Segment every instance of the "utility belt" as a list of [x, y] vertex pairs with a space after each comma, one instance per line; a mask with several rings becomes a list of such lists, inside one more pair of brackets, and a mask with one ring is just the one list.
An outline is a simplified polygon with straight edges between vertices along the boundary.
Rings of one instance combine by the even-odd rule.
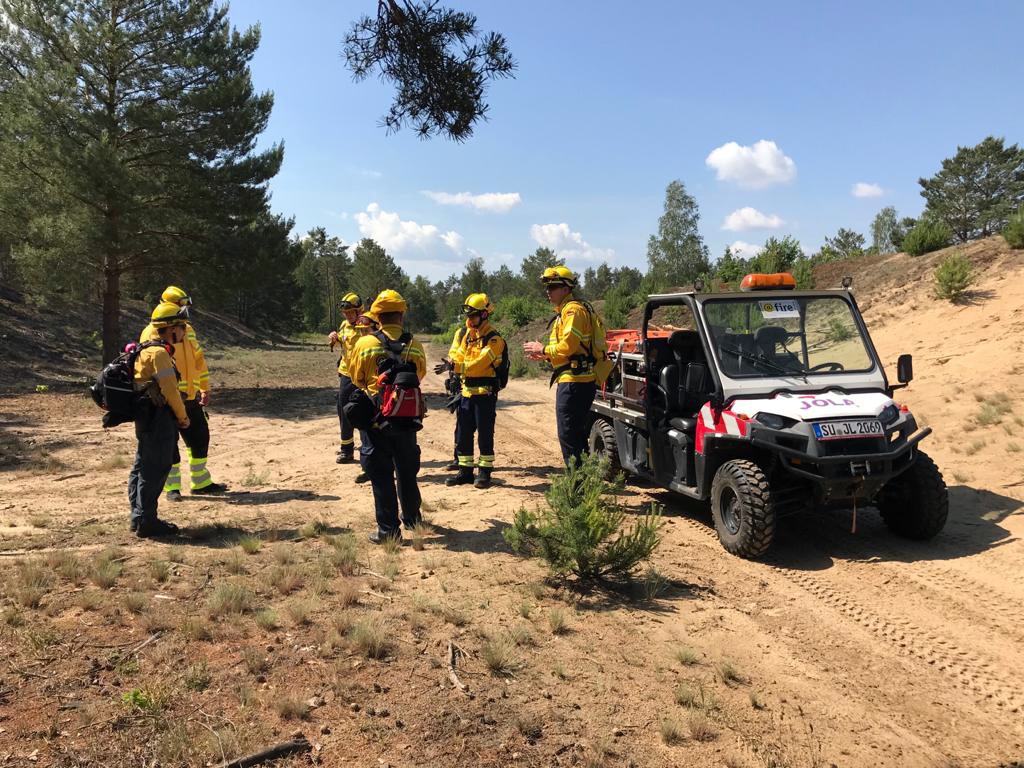
[[575, 376], [585, 375], [593, 372], [594, 366], [596, 360], [593, 356], [584, 354], [578, 354], [570, 357], [567, 363], [557, 367], [553, 371], [549, 383], [549, 387], [555, 383], [560, 376], [566, 373], [570, 373]]
[[465, 377], [463, 380], [463, 385], [468, 388], [487, 387], [497, 388], [497, 377]]

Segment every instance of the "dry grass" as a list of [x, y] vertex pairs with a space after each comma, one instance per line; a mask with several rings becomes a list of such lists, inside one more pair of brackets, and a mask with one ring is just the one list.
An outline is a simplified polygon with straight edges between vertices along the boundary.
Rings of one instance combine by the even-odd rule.
[[240, 550], [232, 550], [223, 558], [223, 564], [226, 571], [231, 574], [237, 575], [246, 573], [245, 562], [245, 557]]
[[715, 668], [718, 675], [722, 682], [729, 685], [741, 684], [747, 682], [747, 678], [731, 660], [727, 659], [723, 659], [717, 663]]
[[691, 738], [696, 741], [701, 742], [709, 742], [715, 740], [718, 735], [718, 731], [705, 712], [693, 711], [687, 717], [687, 729]]
[[341, 607], [346, 608], [351, 607], [359, 603], [360, 595], [358, 584], [347, 580], [340, 583], [335, 590], [335, 602]]
[[384, 559], [381, 567], [382, 569], [382, 574], [389, 580], [393, 582], [400, 574], [400, 561], [398, 557], [394, 556], [389, 556]]
[[315, 607], [312, 601], [300, 599], [290, 602], [285, 608], [285, 612], [294, 625], [299, 626], [304, 626], [312, 623], [312, 615]]
[[168, 561], [162, 560], [153, 560], [148, 563], [147, 568], [149, 574], [154, 581], [158, 583], [164, 583], [168, 580], [170, 573], [170, 566]]
[[391, 649], [390, 633], [380, 618], [368, 618], [353, 625], [348, 634], [349, 641], [355, 651], [369, 658], [381, 659], [388, 655]]
[[685, 739], [685, 732], [681, 723], [673, 717], [664, 717], [659, 724], [659, 732], [664, 743], [668, 745], [677, 745]]
[[692, 666], [700, 663], [700, 655], [693, 648], [686, 646], [681, 646], [675, 649], [673, 656], [677, 662], [684, 666]]
[[187, 690], [198, 691], [202, 691], [209, 687], [212, 680], [212, 676], [205, 661], [200, 661], [187, 667], [183, 676], [182, 683]]
[[976, 395], [976, 400], [982, 404], [974, 419], [975, 423], [981, 426], [991, 426], [1001, 423], [1004, 417], [1012, 412], [1012, 402], [1007, 394], [1002, 392], [989, 395]]
[[965, 455], [971, 456], [975, 454], [987, 445], [987, 441], [984, 439], [978, 439], [963, 448]]
[[228, 615], [240, 615], [252, 610], [255, 600], [253, 593], [242, 585], [225, 582], [216, 586], [208, 602], [208, 612], [211, 617], [218, 617]]
[[243, 663], [250, 674], [257, 675], [265, 672], [270, 668], [269, 660], [261, 648], [253, 647], [248, 647], [243, 650], [242, 657]]
[[317, 538], [330, 529], [329, 523], [319, 519], [305, 524], [298, 529], [298, 535], [304, 539], [308, 539]]
[[53, 584], [52, 574], [38, 561], [34, 560], [20, 562], [17, 567], [16, 578], [17, 602], [24, 607], [34, 609], [40, 606], [42, 599]]
[[91, 581], [97, 586], [103, 589], [108, 589], [112, 588], [123, 571], [121, 563], [105, 559], [94, 562], [89, 575]]
[[511, 638], [504, 636], [496, 636], [486, 639], [481, 646], [481, 657], [489, 670], [493, 673], [499, 675], [510, 676], [524, 665], [516, 654], [516, 645]]
[[350, 533], [331, 537], [330, 542], [332, 549], [328, 557], [330, 562], [340, 574], [350, 576], [356, 573], [358, 564], [356, 539]]
[[521, 623], [513, 628], [510, 632], [510, 639], [518, 646], [523, 647], [536, 645], [536, 640], [532, 632], [532, 628], [528, 625]]
[[244, 553], [251, 555], [258, 553], [262, 546], [262, 540], [258, 537], [250, 535], [246, 535], [239, 538], [238, 544]]
[[674, 693], [674, 701], [679, 705], [691, 709], [695, 709], [707, 712], [717, 708], [717, 703], [712, 695], [706, 691], [703, 685], [684, 682], [678, 685]]
[[529, 619], [533, 611], [534, 605], [530, 602], [525, 600], [519, 603], [518, 612], [521, 617], [525, 619]]
[[265, 609], [255, 613], [254, 620], [257, 626], [264, 631], [274, 631], [280, 626], [277, 614], [273, 610]]
[[552, 608], [548, 614], [548, 621], [551, 632], [556, 635], [566, 634], [569, 630], [568, 620], [564, 610], [560, 608]]
[[211, 639], [212, 635], [209, 623], [204, 618], [191, 616], [184, 618], [179, 626], [179, 632], [186, 638], [192, 641], [207, 641]]
[[294, 563], [296, 559], [296, 553], [290, 544], [286, 543], [280, 543], [273, 547], [273, 556], [275, 561], [282, 566], [288, 565]]
[[302, 573], [296, 567], [288, 565], [283, 565], [272, 568], [268, 576], [268, 583], [282, 595], [288, 595], [296, 591], [302, 587], [304, 583], [304, 578]]
[[83, 583], [85, 574], [85, 569], [78, 557], [72, 552], [62, 550], [49, 553], [46, 558], [47, 565], [62, 578], [77, 585]]
[[124, 597], [124, 606], [131, 614], [140, 614], [147, 609], [149, 601], [147, 594], [137, 591], [133, 591]]
[[400, 552], [405, 540], [396, 535], [395, 537], [386, 538], [380, 545], [385, 554], [389, 556], [397, 556]]
[[441, 615], [444, 621], [457, 627], [461, 627], [470, 623], [470, 616], [466, 611], [451, 605], [447, 605], [441, 608]]
[[310, 708], [307, 702], [299, 696], [295, 694], [286, 694], [276, 699], [274, 705], [275, 710], [282, 719], [287, 720], [308, 720], [310, 713]]
[[425, 540], [433, 533], [433, 529], [427, 523], [421, 522], [415, 525], [412, 530], [411, 541], [413, 549], [417, 551], [421, 551], [425, 549]]
[[1005, 450], [1010, 453], [1017, 453], [1021, 451], [1021, 447], [1018, 443], [1010, 441], [1012, 442], [1006, 443]]
[[183, 546], [177, 545], [173, 545], [167, 549], [167, 558], [170, 562], [175, 563], [184, 564], [186, 561], [186, 552]]
[[515, 717], [515, 724], [518, 731], [522, 735], [528, 740], [533, 741], [541, 738], [543, 734], [543, 722], [541, 718], [537, 713], [528, 712], [522, 712]]

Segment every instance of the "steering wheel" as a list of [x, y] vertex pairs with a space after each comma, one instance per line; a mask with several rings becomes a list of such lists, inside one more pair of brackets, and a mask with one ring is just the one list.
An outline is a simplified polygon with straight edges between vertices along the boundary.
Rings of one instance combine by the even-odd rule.
[[814, 366], [808, 369], [809, 372], [815, 372], [820, 370], [833, 371], [845, 371], [845, 366], [841, 363], [833, 361], [829, 361]]

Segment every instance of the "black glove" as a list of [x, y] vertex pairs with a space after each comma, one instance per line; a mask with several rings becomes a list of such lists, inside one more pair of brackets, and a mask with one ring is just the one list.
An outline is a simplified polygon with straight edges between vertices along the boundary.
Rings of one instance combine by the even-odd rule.
[[461, 391], [460, 393], [456, 394], [449, 399], [446, 404], [446, 408], [453, 413], [458, 409], [462, 399]]
[[441, 374], [448, 370], [451, 370], [451, 362], [445, 358], [432, 369], [435, 374]]

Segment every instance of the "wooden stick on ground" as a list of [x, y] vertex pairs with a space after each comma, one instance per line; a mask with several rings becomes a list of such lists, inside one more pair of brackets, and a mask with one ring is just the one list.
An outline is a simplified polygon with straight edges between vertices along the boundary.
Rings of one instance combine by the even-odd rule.
[[457, 655], [455, 644], [451, 641], [448, 642], [448, 664], [447, 666], [449, 678], [455, 687], [464, 694], [469, 695], [468, 688], [458, 677], [455, 670]]
[[305, 752], [311, 750], [311, 744], [304, 737], [296, 740], [278, 744], [252, 754], [220, 763], [216, 768], [249, 768], [253, 766], [298, 752]]

